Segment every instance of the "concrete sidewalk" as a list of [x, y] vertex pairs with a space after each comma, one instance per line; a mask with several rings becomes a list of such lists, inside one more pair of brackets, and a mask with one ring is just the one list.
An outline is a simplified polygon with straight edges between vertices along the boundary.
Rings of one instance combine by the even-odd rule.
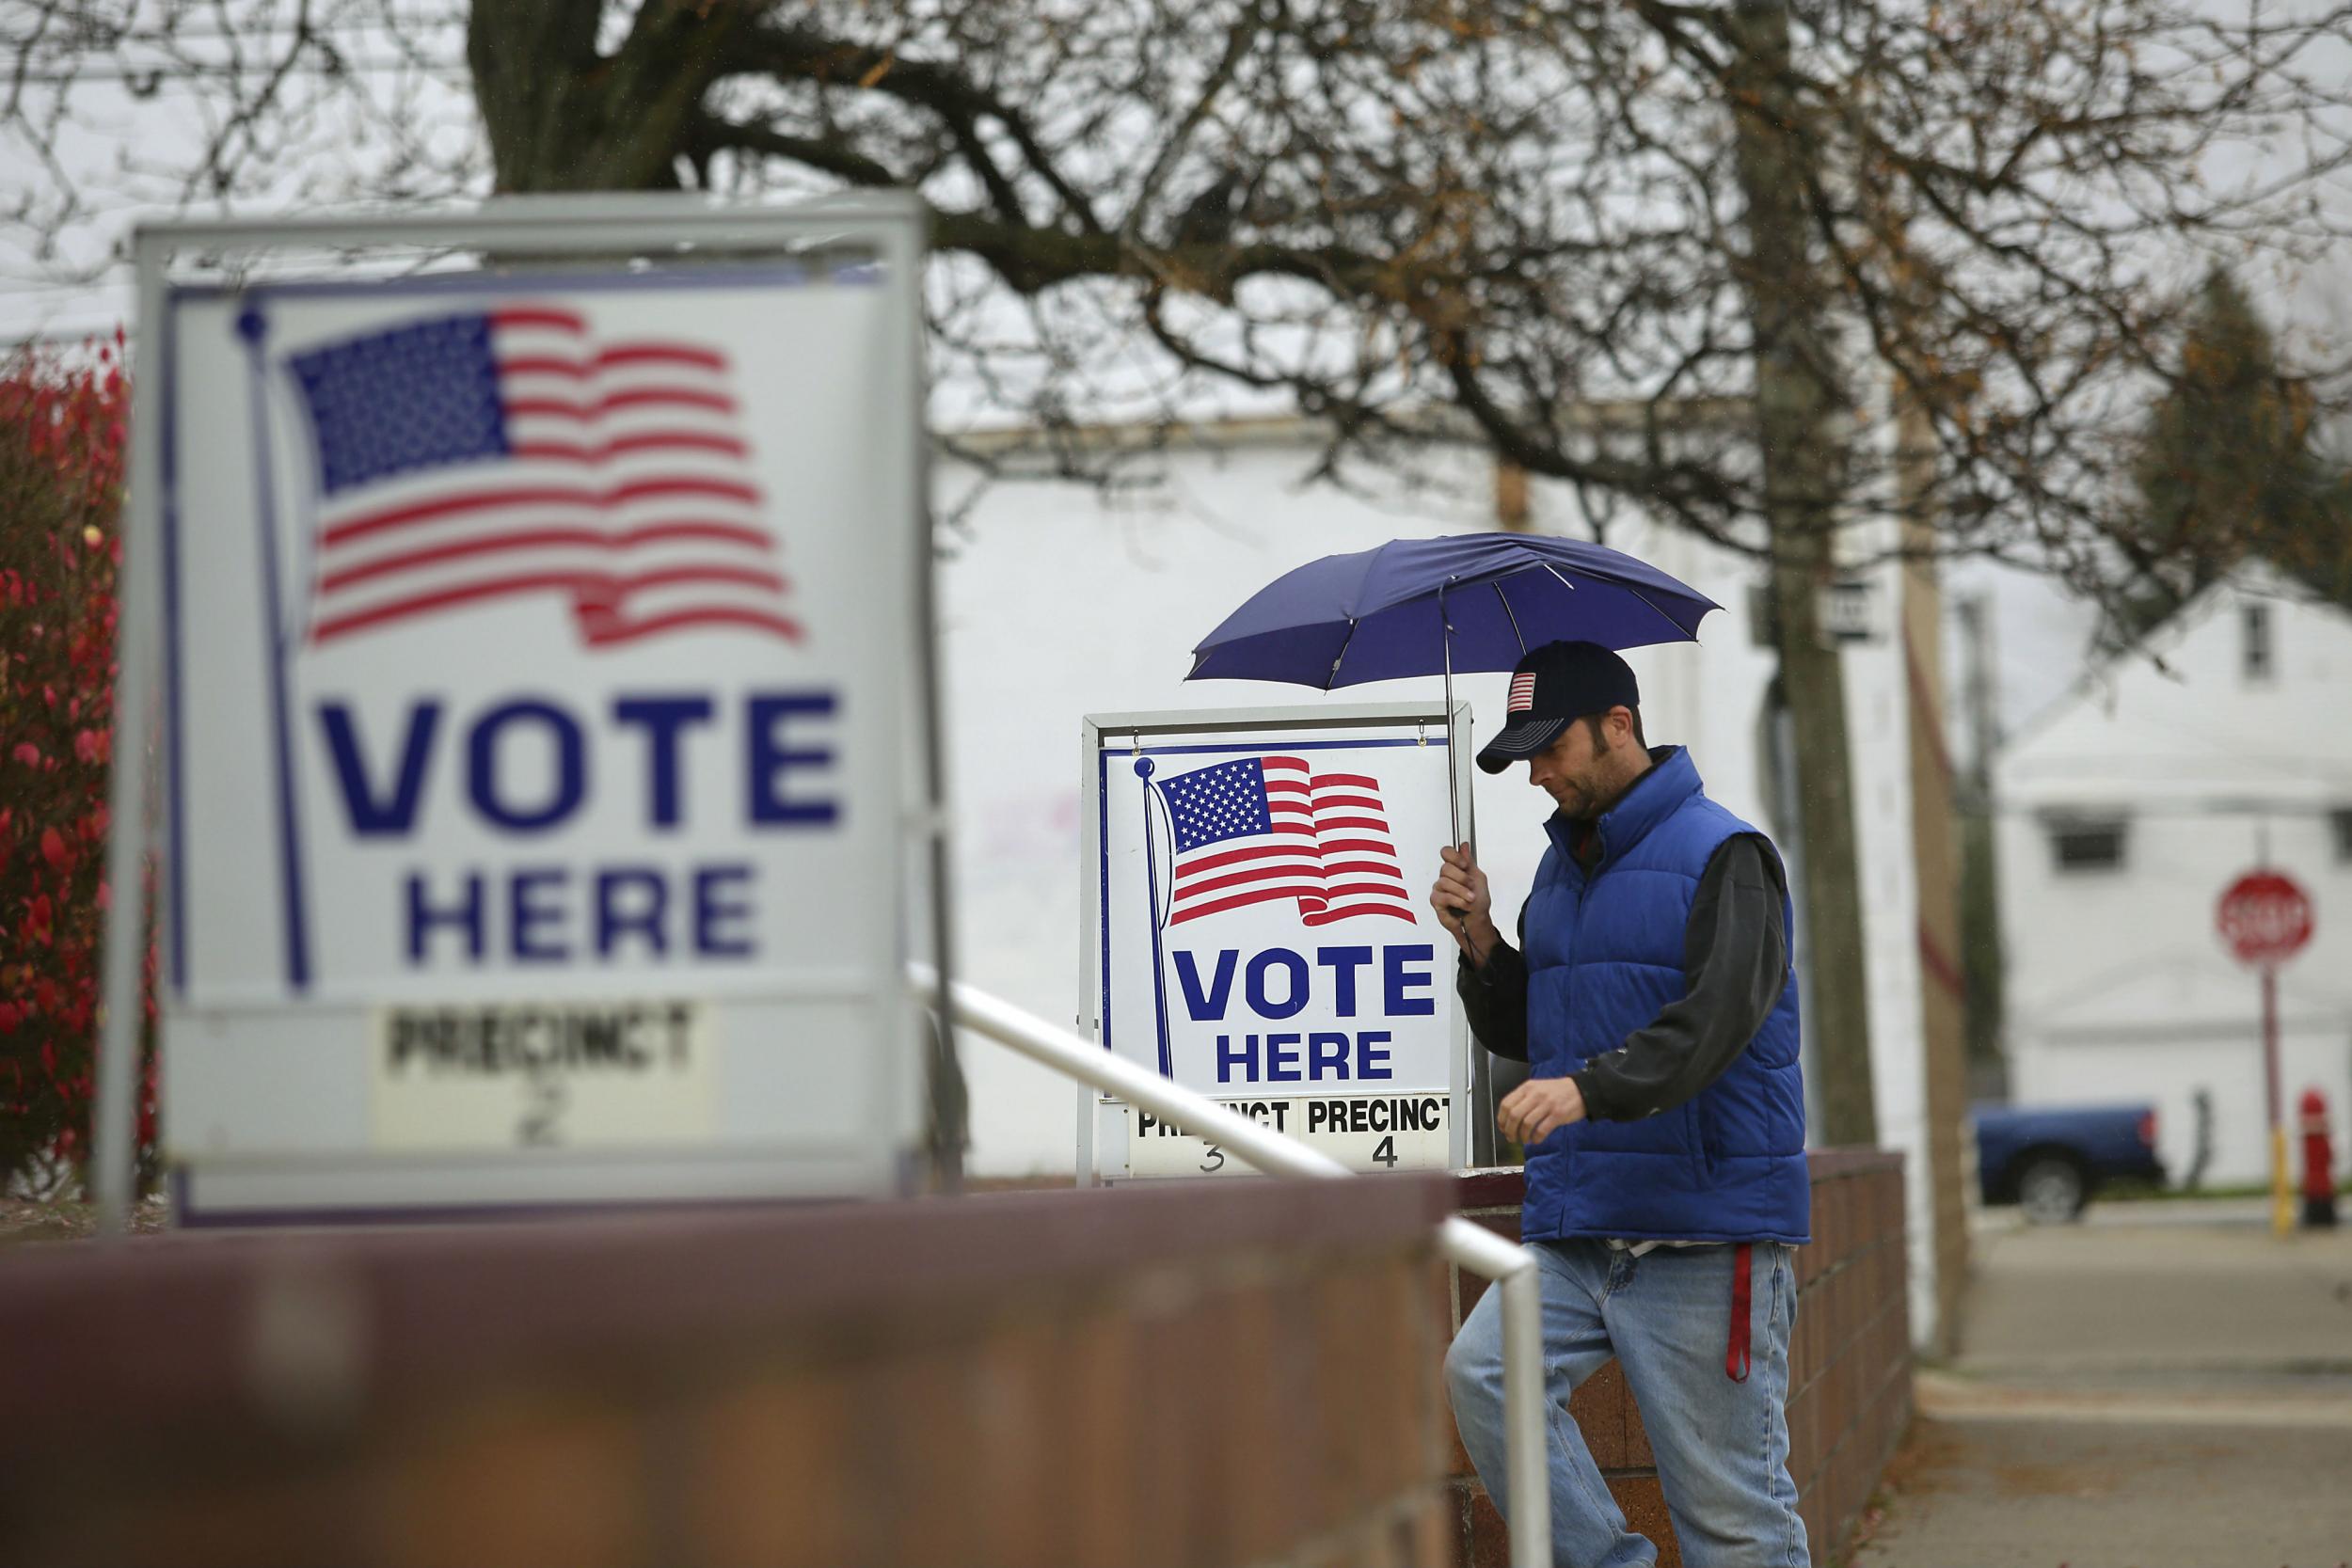
[[1914, 1434], [1889, 1472], [1883, 1513], [1851, 1560], [1854, 1568], [2338, 1568], [2352, 1564], [2352, 1231], [2278, 1238], [2232, 1212], [2200, 1216], [2181, 1204], [2138, 1216], [2115, 1206], [2091, 1224], [2042, 1229], [1994, 1225], [1979, 1232], [1960, 1354], [1951, 1366], [1920, 1376]]

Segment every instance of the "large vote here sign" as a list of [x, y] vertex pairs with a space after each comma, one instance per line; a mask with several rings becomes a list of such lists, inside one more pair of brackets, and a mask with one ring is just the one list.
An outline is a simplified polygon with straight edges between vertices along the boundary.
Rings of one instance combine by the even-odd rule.
[[833, 260], [169, 289], [157, 330], [168, 420], [163, 442], [166, 667], [165, 1132], [192, 1213], [741, 1196], [886, 1185], [913, 1142], [919, 1082], [902, 978], [908, 700], [921, 648], [912, 270], [859, 250]]
[[[1082, 969], [1086, 1013], [1104, 1047], [1365, 1170], [1460, 1165], [1467, 1037], [1452, 987], [1454, 943], [1425, 902], [1450, 827], [1448, 771], [1457, 758], [1439, 710], [1408, 705], [1332, 705], [1226, 713], [1095, 715], [1087, 720], [1086, 787], [1092, 808], [1086, 856], [1089, 949]], [[1241, 1168], [1219, 1149], [1124, 1104], [1104, 1101], [1092, 1109], [1083, 1158], [1107, 1176], [1202, 1175]]]

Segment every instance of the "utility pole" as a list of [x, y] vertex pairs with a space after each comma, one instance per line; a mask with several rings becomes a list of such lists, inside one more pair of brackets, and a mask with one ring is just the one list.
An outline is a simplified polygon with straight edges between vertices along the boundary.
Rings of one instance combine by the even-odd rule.
[[[1962, 967], [1966, 997], [1967, 1041], [1971, 1069], [1978, 1072], [1994, 1071], [2004, 1060], [2001, 1046], [2004, 1000], [2004, 969], [1999, 919], [1997, 863], [1992, 768], [2000, 742], [1993, 621], [1988, 594], [1979, 592], [1955, 601], [1965, 652], [1964, 699], [1968, 741], [1962, 805]], [[1979, 1083], [1972, 1093], [1989, 1086]]]
[[1806, 1028], [1814, 1042], [1823, 1142], [1871, 1147], [1877, 1140], [1851, 760], [1841, 657], [1820, 626], [1820, 603], [1836, 571], [1836, 531], [1844, 486], [1846, 391], [1836, 381], [1837, 351], [1805, 193], [1820, 182], [1819, 146], [1806, 133], [1793, 91], [1789, 18], [1785, 0], [1738, 4], [1721, 15], [1735, 55], [1724, 77], [1733, 122], [1737, 176], [1745, 203], [1746, 255], [1739, 269], [1755, 338], [1755, 436], [1763, 468], [1781, 677], [1794, 730], [1812, 982]]
[[2000, 741], [1995, 692], [1994, 632], [1986, 594], [1980, 592], [1957, 598], [1954, 608], [1962, 627], [1966, 664], [1964, 701], [1968, 722], [1969, 745], [1967, 778], [1980, 803], [1989, 801], [1991, 762]]

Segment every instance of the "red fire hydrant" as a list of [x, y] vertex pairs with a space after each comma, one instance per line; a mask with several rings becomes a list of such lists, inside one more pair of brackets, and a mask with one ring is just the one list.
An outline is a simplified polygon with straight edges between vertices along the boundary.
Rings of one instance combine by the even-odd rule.
[[2303, 1224], [2310, 1227], [2330, 1227], [2337, 1224], [2332, 1145], [2324, 1096], [2316, 1086], [2308, 1087], [2299, 1099], [2298, 1106], [2303, 1156]]

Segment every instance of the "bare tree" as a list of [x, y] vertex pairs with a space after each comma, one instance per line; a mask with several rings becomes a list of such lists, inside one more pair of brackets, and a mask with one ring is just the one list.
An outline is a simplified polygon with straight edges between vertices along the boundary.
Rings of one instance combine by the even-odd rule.
[[[2148, 532], [2129, 526], [2133, 429], [2165, 379], [2183, 307], [2212, 259], [2310, 261], [2339, 236], [2352, 10], [2337, 0], [2222, 8], [2179, 0], [1539, 0], [1506, 8], [1433, 0], [1043, 0], [1040, 3], [500, 0], [464, 12], [463, 61], [500, 190], [914, 186], [934, 206], [933, 338], [943, 377], [1029, 422], [1064, 468], [1099, 474], [1109, 459], [1066, 437], [1089, 420], [1167, 418], [1224, 388], [1320, 418], [1331, 477], [1413, 467], [1431, 441], [1474, 438], [1527, 471], [1574, 486], [1594, 511], [1629, 501], [1756, 559], [1774, 583], [1783, 679], [1805, 768], [1804, 808], [1827, 1137], [1867, 1142], [1873, 1132], [1842, 688], [1818, 625], [1817, 590], [1899, 518], [1904, 547], [1988, 554], [2056, 572], [2090, 594], [2150, 569]], [[276, 110], [368, 98], [339, 29], [367, 19], [380, 49], [417, 51], [432, 32], [389, 0], [160, 0], [146, 35], [190, 59], [255, 38], [198, 164], [217, 191], [254, 182]], [[479, 181], [468, 149], [426, 144], [378, 108], [346, 115], [409, 190]], [[103, 56], [56, 41], [94, 9], [54, 0], [24, 36], [7, 128], [71, 89], [27, 83], [23, 62]]]
[[8, 53], [0, 92], [0, 158], [12, 176], [0, 185], [0, 256], [18, 287], [83, 284], [118, 270], [124, 261], [122, 218], [133, 213], [264, 203], [293, 208], [329, 202], [438, 198], [488, 188], [489, 166], [461, 58], [465, 14], [454, 0], [21, 0], [0, 12], [0, 43]]

